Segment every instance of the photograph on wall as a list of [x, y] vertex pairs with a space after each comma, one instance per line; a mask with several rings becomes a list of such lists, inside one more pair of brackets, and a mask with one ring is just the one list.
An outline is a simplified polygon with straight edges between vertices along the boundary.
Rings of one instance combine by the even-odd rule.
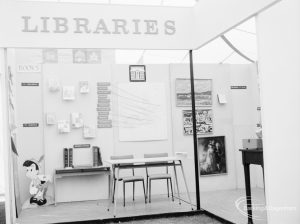
[[[196, 125], [197, 135], [204, 134], [209, 134], [213, 132], [213, 116], [212, 109], [197, 109], [196, 112]], [[183, 110], [183, 127], [184, 135], [192, 135], [193, 133], [193, 126], [192, 111], [190, 110]]]
[[81, 113], [77, 113], [73, 112], [72, 114], [71, 112], [71, 122], [72, 128], [81, 128], [83, 125], [83, 115]]
[[73, 49], [73, 63], [87, 63], [87, 60], [86, 49]]
[[83, 94], [89, 93], [90, 89], [89, 88], [89, 82], [87, 81], [80, 81], [79, 84], [79, 91], [82, 95]]
[[59, 120], [57, 123], [57, 125], [59, 133], [69, 133], [70, 131], [70, 122], [67, 120]]
[[86, 52], [86, 57], [87, 63], [94, 64], [100, 64], [101, 62], [101, 50], [97, 49], [87, 49]]
[[46, 63], [57, 63], [58, 61], [58, 54], [57, 49], [43, 49], [43, 62]]
[[75, 87], [73, 86], [64, 86], [63, 89], [63, 100], [75, 100]]
[[55, 113], [47, 113], [46, 116], [46, 124], [48, 125], [52, 125], [56, 124], [56, 117]]
[[[195, 105], [198, 106], [212, 106], [212, 80], [210, 79], [195, 79], [194, 81], [195, 101]], [[190, 79], [176, 79], [175, 83], [176, 101], [176, 106], [181, 107], [190, 106], [192, 105], [191, 100], [191, 96]]]
[[209, 175], [226, 174], [227, 172], [225, 141], [225, 136], [215, 136], [213, 137], [204, 137], [198, 138], [198, 151], [199, 155], [200, 171], [200, 175], [203, 176]]

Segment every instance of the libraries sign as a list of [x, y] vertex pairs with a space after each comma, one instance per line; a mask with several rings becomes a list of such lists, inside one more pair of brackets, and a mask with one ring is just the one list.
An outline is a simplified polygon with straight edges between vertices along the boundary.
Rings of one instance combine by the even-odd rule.
[[64, 17], [42, 17], [34, 19], [30, 16], [21, 16], [22, 24], [22, 32], [29, 33], [53, 33], [60, 34], [64, 33], [85, 34], [92, 34], [96, 35], [100, 34], [107, 35], [125, 35], [129, 34], [140, 35], [156, 35], [160, 34], [169, 35], [174, 35], [176, 32], [176, 24], [174, 20], [170, 20], [160, 21], [152, 19], [143, 19], [145, 20], [137, 19], [128, 20], [124, 19], [114, 19], [106, 20], [102, 18], [95, 20], [91, 20], [87, 18], [71, 18], [71, 19]]

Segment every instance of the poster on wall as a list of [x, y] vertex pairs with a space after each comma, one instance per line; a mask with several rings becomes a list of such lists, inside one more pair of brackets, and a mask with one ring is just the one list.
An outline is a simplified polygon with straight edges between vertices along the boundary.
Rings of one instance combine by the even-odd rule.
[[164, 83], [123, 83], [118, 85], [118, 115], [117, 124], [119, 128], [119, 141], [140, 141], [163, 140], [168, 138], [167, 125], [167, 121], [168, 119], [166, 109], [166, 92]]
[[225, 136], [216, 136], [212, 137], [204, 137], [198, 138], [198, 149], [199, 155], [200, 171], [200, 175], [203, 176], [209, 175], [226, 174], [227, 172], [226, 156], [225, 141]]
[[[212, 106], [212, 80], [210, 79], [196, 79], [194, 80], [195, 102], [196, 106]], [[181, 107], [187, 107], [192, 105], [191, 102], [191, 96], [190, 79], [176, 79], [175, 83], [176, 101], [176, 106]]]
[[75, 100], [75, 87], [73, 86], [64, 86], [63, 89], [63, 100], [68, 100], [66, 101]]
[[69, 133], [70, 131], [70, 122], [67, 120], [59, 120], [57, 123], [59, 133]]
[[[197, 135], [204, 134], [209, 134], [213, 132], [213, 116], [212, 109], [197, 109], [196, 112], [196, 125]], [[184, 135], [193, 135], [193, 126], [192, 111], [190, 110], [183, 110], [183, 129]]]

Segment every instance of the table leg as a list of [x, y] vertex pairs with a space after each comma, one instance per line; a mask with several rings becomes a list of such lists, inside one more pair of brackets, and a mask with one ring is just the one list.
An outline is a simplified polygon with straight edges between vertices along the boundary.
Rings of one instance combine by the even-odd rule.
[[109, 170], [108, 177], [108, 198], [110, 201], [111, 197], [111, 189], [112, 185], [111, 180], [111, 173]]
[[250, 169], [249, 164], [244, 163], [243, 165], [244, 165], [245, 182], [246, 194], [247, 209], [248, 217], [248, 224], [253, 224], [252, 215], [252, 208], [251, 195], [251, 191], [250, 174]]
[[181, 204], [180, 193], [178, 183], [177, 173], [176, 169], [176, 165], [175, 163], [173, 167], [174, 167], [174, 168], [175, 184], [176, 182], [177, 193], [179, 201], [179, 204]]
[[191, 204], [191, 199], [190, 194], [188, 189], [188, 185], [187, 184], [185, 175], [182, 163], [180, 160], [180, 165], [182, 173], [184, 180], [185, 185], [188, 196], [189, 202], [191, 206], [191, 209], [194, 210], [193, 207], [192, 202]]
[[116, 177], [116, 181], [115, 186], [116, 184], [116, 189], [114, 199], [114, 217], [116, 217], [117, 207], [118, 192], [119, 180], [119, 174], [120, 168], [117, 168]]
[[57, 205], [56, 196], [56, 174], [54, 174], [53, 184], [54, 198], [54, 205], [56, 206]]

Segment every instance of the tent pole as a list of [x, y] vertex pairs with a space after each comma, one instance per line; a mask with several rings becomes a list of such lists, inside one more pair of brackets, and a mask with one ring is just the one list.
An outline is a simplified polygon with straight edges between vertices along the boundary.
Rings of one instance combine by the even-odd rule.
[[192, 109], [193, 129], [193, 133], [194, 153], [194, 160], [195, 172], [196, 192], [196, 200], [197, 210], [200, 210], [200, 194], [199, 175], [198, 151], [197, 148], [197, 139], [196, 120], [196, 115], [195, 100], [194, 81], [193, 61], [193, 51], [191, 50], [189, 51], [190, 67], [190, 77], [191, 93]]

